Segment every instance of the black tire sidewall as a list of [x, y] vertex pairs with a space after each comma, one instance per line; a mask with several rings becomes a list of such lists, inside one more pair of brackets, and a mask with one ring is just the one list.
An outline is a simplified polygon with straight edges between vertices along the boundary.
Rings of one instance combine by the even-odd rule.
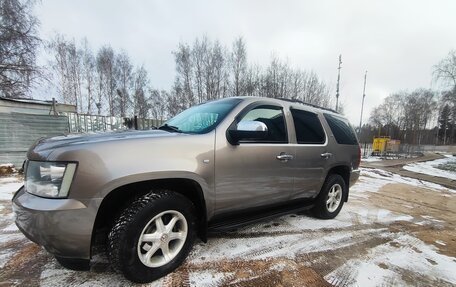
[[[153, 281], [171, 272], [181, 265], [187, 256], [192, 247], [196, 232], [193, 204], [188, 199], [181, 195], [176, 193], [171, 193], [171, 195], [159, 198], [148, 203], [147, 205], [137, 212], [125, 230], [121, 240], [120, 247], [118, 251], [121, 261], [121, 270], [124, 274], [126, 278], [135, 282], [144, 283]], [[169, 210], [174, 210], [179, 212], [186, 218], [188, 227], [187, 237], [183, 247], [174, 259], [165, 265], [158, 267], [149, 267], [144, 265], [138, 257], [137, 246], [139, 238], [146, 224], [154, 217], [160, 213]]]

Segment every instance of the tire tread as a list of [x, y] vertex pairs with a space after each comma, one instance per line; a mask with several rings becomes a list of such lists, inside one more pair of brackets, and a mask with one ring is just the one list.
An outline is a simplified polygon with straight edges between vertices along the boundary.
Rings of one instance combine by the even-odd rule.
[[[132, 275], [131, 266], [122, 257], [122, 245], [127, 238], [128, 230], [131, 226], [132, 223], [147, 206], [157, 201], [167, 199], [174, 201], [175, 200], [183, 200], [185, 204], [189, 204], [192, 211], [194, 210], [194, 207], [190, 200], [181, 194], [165, 189], [155, 189], [133, 200], [130, 205], [123, 210], [120, 215], [115, 221], [108, 235], [107, 246], [108, 256], [113, 270], [119, 273], [123, 273], [127, 279], [140, 283], [151, 282], [147, 279], [142, 279], [139, 273], [135, 272]], [[188, 222], [189, 228], [193, 228], [192, 222]], [[193, 238], [189, 238], [187, 239], [193, 242]]]

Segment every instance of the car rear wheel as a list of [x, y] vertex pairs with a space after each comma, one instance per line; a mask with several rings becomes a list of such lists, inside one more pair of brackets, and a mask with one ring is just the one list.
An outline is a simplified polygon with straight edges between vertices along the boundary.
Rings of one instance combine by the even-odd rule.
[[182, 195], [168, 190], [160, 190], [151, 192], [135, 200], [129, 207], [125, 209], [115, 223], [108, 236], [108, 251], [112, 266], [117, 271], [123, 273], [126, 278], [132, 281], [140, 283], [151, 282], [173, 271], [184, 261], [192, 247], [195, 235], [195, 227], [194, 208], [192, 202]]
[[312, 210], [314, 215], [319, 218], [326, 219], [331, 219], [337, 216], [341, 209], [344, 203], [344, 199], [347, 192], [347, 188], [345, 182], [341, 176], [337, 174], [330, 174], [327, 178], [316, 200], [314, 208]]

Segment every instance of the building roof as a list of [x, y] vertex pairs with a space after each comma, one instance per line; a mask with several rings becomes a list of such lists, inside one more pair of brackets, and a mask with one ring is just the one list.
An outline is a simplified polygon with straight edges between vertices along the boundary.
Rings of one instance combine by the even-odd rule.
[[[13, 98], [1, 97], [0, 95], [0, 99], [6, 101], [23, 103], [27, 103], [45, 105], [52, 105], [53, 101], [51, 100], [40, 100], [36, 99], [20, 98]], [[57, 101], [56, 102], [57, 104]]]
[[[8, 113], [15, 112], [33, 114], [49, 114], [54, 111], [53, 100], [26, 99], [28, 98], [12, 98], [0, 97], [0, 113]], [[77, 110], [75, 105], [67, 104], [63, 103], [59, 103], [55, 100], [55, 112], [59, 113], [66, 112], [72, 113], [76, 113]]]

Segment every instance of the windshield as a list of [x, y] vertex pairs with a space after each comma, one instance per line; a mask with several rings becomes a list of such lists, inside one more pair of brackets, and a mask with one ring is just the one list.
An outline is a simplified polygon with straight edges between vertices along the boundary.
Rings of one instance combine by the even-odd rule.
[[242, 99], [238, 99], [231, 98], [210, 102], [192, 107], [182, 112], [166, 122], [160, 129], [169, 130], [167, 131], [176, 132], [200, 134], [206, 133], [214, 129], [225, 117]]

